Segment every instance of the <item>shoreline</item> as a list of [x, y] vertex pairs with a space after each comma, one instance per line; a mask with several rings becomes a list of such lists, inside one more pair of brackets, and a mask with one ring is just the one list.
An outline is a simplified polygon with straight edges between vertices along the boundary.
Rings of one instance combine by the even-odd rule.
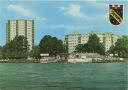
[[71, 62], [73, 63], [66, 61], [52, 62], [42, 63], [38, 61], [34, 60], [26, 60], [20, 61], [20, 60], [6, 61], [0, 61], [0, 63], [34, 63], [45, 64], [58, 63], [59, 64], [60, 63], [73, 64], [86, 64], [90, 63], [88, 64], [95, 63], [113, 63], [124, 62], [128, 62], [128, 59], [123, 59], [125, 60], [117, 61], [103, 61], [89, 62], [83, 62], [85, 63], [77, 62], [75, 63]]

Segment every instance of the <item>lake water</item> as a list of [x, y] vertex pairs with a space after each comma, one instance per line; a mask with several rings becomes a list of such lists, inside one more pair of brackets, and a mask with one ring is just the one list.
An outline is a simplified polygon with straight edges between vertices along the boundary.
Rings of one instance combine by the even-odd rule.
[[127, 82], [128, 80], [128, 72], [127, 74], [128, 69], [127, 67], [128, 63], [126, 62], [122, 62], [120, 63], [102, 63], [82, 64], [59, 64], [55, 63], [47, 64], [2, 64], [1, 62], [0, 67], [0, 90], [128, 90], [127, 88], [128, 84]]

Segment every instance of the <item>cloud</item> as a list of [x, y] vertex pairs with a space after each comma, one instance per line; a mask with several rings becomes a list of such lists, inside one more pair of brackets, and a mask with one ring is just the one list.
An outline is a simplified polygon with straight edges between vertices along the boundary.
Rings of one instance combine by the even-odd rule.
[[[63, 7], [59, 8], [63, 11], [64, 11], [64, 15], [66, 16], [70, 16], [84, 20], [89, 20], [87, 21], [92, 20], [96, 20], [100, 18], [105, 18], [108, 16], [104, 14], [92, 16], [89, 16], [86, 12], [85, 14], [85, 10], [84, 12], [81, 10], [82, 8], [80, 4], [76, 4], [72, 3], [68, 6], [67, 7]], [[94, 2], [95, 6], [99, 7], [101, 4], [100, 3]], [[88, 0], [88, 2], [89, 2], [89, 1]], [[92, 3], [92, 2], [91, 1], [91, 3]], [[103, 6], [104, 6], [104, 5], [103, 4]]]
[[31, 16], [33, 14], [32, 11], [26, 8], [25, 8], [22, 6], [11, 4], [9, 5], [9, 9], [10, 9], [24, 16]]
[[31, 10], [19, 5], [11, 4], [9, 6], [8, 4], [8, 9], [11, 10], [12, 10], [21, 15], [28, 18], [31, 18], [38, 21], [44, 21], [46, 19], [43, 17], [38, 16], [40, 15], [34, 14], [36, 13]]
[[67, 7], [61, 7], [61, 10], [65, 10], [64, 16], [65, 15], [69, 15], [80, 18], [84, 17], [84, 15], [81, 11], [81, 6], [77, 4], [70, 4], [69, 7], [65, 8]]

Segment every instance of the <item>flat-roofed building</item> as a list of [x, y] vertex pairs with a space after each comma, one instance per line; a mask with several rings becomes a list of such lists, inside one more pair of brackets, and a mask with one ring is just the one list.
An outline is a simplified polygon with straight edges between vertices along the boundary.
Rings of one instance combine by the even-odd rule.
[[81, 37], [81, 44], [83, 44], [87, 43], [89, 38], [89, 34], [82, 34]]
[[68, 52], [70, 53], [74, 51], [75, 51], [76, 46], [81, 43], [81, 34], [77, 32], [75, 32], [73, 33], [68, 35]]
[[29, 49], [31, 50], [34, 44], [34, 20], [29, 20], [20, 19], [16, 20], [8, 20], [8, 22], [6, 24], [6, 42], [10, 42], [12, 40], [17, 36], [22, 36], [26, 37], [29, 45]]
[[89, 39], [89, 35], [92, 34], [96, 34], [99, 38], [100, 42], [103, 43], [104, 47], [105, 47], [105, 51], [108, 51], [113, 44], [114, 46], [116, 42], [119, 37], [120, 36], [115, 35], [110, 32], [101, 33], [97, 32], [93, 32], [85, 34], [81, 34], [77, 32], [75, 32], [71, 34], [65, 36], [65, 38], [64, 42], [68, 45], [68, 49], [69, 49], [68, 53], [70, 53], [74, 52], [77, 45], [79, 44], [83, 44], [87, 43]]

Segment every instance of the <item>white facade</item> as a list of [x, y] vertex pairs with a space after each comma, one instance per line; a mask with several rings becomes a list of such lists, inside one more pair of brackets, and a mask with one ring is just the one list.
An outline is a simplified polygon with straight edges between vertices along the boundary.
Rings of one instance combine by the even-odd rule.
[[101, 43], [104, 43], [104, 37], [102, 33], [96, 33], [97, 37], [98, 36]]
[[104, 39], [105, 51], [109, 50], [109, 49], [113, 44], [113, 42], [112, 33], [105, 33], [104, 35]]
[[26, 37], [29, 45], [29, 49], [31, 50], [33, 46], [34, 42], [34, 20], [26, 20], [20, 19], [22, 20], [8, 20], [8, 21], [6, 25], [7, 33], [6, 37], [7, 35], [7, 42], [11, 41], [12, 40], [17, 36], [22, 36]]
[[113, 40], [113, 44], [114, 46], [117, 41], [119, 37], [120, 36], [115, 35], [112, 35]]
[[15, 38], [16, 34], [16, 20], [12, 22], [10, 22], [10, 41], [14, 39], [12, 38]]
[[89, 38], [89, 34], [84, 34], [82, 35], [81, 36], [81, 44], [83, 44], [87, 43]]
[[112, 45], [115, 45], [115, 43], [119, 37], [120, 36], [115, 35], [110, 32], [103, 33], [91, 32], [93, 33], [83, 34], [82, 35], [79, 33], [73, 33], [68, 35], [68, 40], [64, 42], [67, 42], [68, 43], [68, 47], [69, 51], [68, 52], [70, 53], [74, 51], [75, 51], [76, 45], [80, 44], [84, 44], [88, 42], [89, 36], [91, 34], [96, 34], [99, 38], [100, 42], [104, 44], [105, 48], [105, 51], [109, 50]]
[[80, 44], [80, 40], [81, 34], [77, 32], [75, 32], [73, 33], [68, 35], [68, 52], [70, 53], [74, 51], [75, 51], [76, 46], [79, 44]]

